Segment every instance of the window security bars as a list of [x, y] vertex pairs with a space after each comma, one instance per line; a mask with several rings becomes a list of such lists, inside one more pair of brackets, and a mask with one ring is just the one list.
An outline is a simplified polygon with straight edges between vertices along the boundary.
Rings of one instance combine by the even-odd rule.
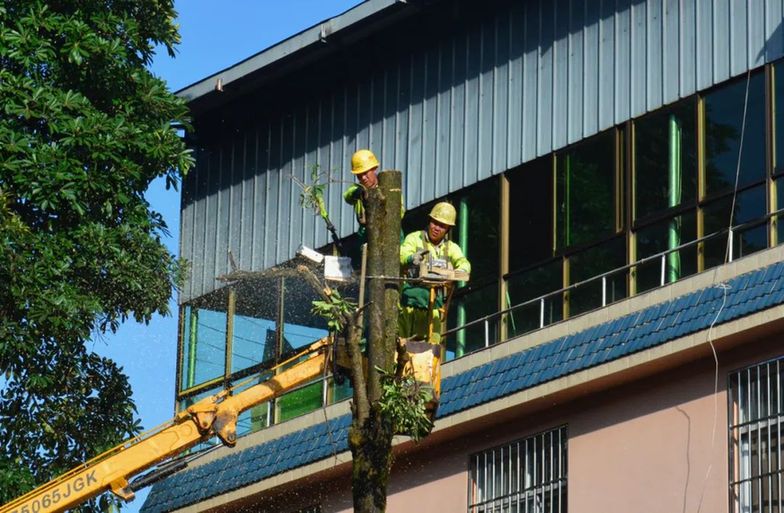
[[730, 511], [734, 513], [783, 513], [782, 484], [783, 468], [782, 425], [784, 421], [784, 394], [782, 390], [784, 379], [784, 357], [729, 374], [728, 410], [729, 414], [729, 449], [730, 481], [729, 485]]
[[468, 513], [565, 513], [567, 509], [567, 428], [561, 427], [473, 455], [470, 459]]

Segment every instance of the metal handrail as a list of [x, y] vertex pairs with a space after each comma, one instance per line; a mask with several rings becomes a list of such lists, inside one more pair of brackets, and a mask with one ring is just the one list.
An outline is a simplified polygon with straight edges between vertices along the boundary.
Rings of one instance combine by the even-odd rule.
[[[544, 321], [545, 301], [549, 298], [560, 295], [582, 286], [602, 280], [602, 307], [606, 306], [606, 282], [607, 278], [618, 273], [625, 272], [653, 261], [661, 260], [663, 269], [666, 267], [666, 257], [670, 254], [728, 234], [729, 243], [728, 262], [733, 262], [733, 251], [732, 246], [734, 233], [757, 226], [784, 212], [783, 208], [749, 221], [727, 229], [723, 229], [658, 253], [570, 285], [517, 304], [451, 329], [444, 332], [441, 336], [445, 337], [484, 323], [485, 347], [489, 347], [490, 322], [511, 313], [516, 310], [539, 303], [540, 307], [540, 319], [539, 330], [545, 326]], [[661, 272], [660, 286], [664, 285], [664, 271]]]

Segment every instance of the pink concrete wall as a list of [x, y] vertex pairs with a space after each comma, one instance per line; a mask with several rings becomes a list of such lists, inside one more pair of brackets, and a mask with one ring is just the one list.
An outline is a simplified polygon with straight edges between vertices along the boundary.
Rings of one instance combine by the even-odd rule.
[[652, 513], [698, 511], [715, 513], [727, 511], [727, 449], [725, 380], [720, 379], [718, 396], [714, 396], [714, 376], [713, 369], [702, 364], [699, 369], [666, 374], [633, 386], [625, 386], [594, 398], [599, 408], [583, 411], [569, 419], [569, 474], [568, 478], [569, 510], [584, 513]]
[[[467, 465], [471, 454], [565, 424], [568, 430], [568, 511], [575, 513], [664, 513], [685, 512], [724, 513], [728, 512], [728, 497], [726, 383], [729, 371], [766, 360], [782, 353], [777, 337], [766, 337], [719, 355], [720, 364], [718, 394], [714, 394], [714, 363], [710, 357], [646, 377], [640, 377], [609, 389], [566, 402], [551, 403], [547, 408], [525, 413], [502, 413], [498, 418], [478, 420], [453, 438], [434, 445], [431, 441], [412, 448], [397, 457], [388, 498], [388, 512], [395, 513], [466, 511], [468, 482]], [[321, 503], [323, 513], [348, 513], [352, 511], [350, 475], [295, 484], [295, 492], [258, 502], [255, 511], [294, 511], [308, 504]]]

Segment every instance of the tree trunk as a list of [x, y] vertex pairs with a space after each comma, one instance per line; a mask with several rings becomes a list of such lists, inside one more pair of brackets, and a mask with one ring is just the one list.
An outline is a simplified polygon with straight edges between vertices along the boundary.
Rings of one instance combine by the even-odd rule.
[[[379, 186], [369, 191], [366, 201], [368, 241], [368, 296], [369, 304], [366, 310], [368, 320], [367, 377], [353, 375], [355, 387], [366, 387], [365, 394], [355, 392], [353, 410], [354, 417], [349, 435], [349, 444], [353, 458], [352, 482], [354, 509], [356, 513], [375, 513], [385, 511], [387, 486], [391, 464], [391, 446], [394, 433], [391, 422], [380, 413], [377, 402], [381, 395], [381, 375], [376, 369], [382, 369], [390, 375], [394, 374], [398, 315], [399, 281], [395, 279], [399, 274], [400, 215], [401, 209], [401, 173], [397, 171], [386, 171], [379, 174]], [[352, 340], [348, 343], [356, 349], [360, 331], [356, 329]], [[383, 277], [394, 278], [387, 281]]]

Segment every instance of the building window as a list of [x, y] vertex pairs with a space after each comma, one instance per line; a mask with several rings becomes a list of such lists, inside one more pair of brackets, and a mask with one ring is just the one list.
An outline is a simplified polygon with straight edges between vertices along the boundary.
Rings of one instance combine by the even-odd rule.
[[220, 290], [201, 298], [184, 307], [184, 318], [181, 373], [180, 378], [180, 389], [189, 389], [195, 386], [223, 377], [226, 348], [227, 308], [227, 290]]
[[556, 244], [558, 250], [593, 243], [616, 233], [619, 208], [618, 179], [616, 164], [615, 130], [609, 130], [556, 154], [556, 175], [555, 179], [556, 195]]
[[[310, 313], [312, 301], [320, 296], [291, 265], [282, 265], [263, 272], [241, 274], [227, 286], [182, 306], [182, 336], [180, 344], [180, 368], [177, 405], [182, 409], [205, 397], [215, 394], [230, 384], [236, 392], [269, 379], [277, 372], [274, 368], [311, 343], [328, 334], [325, 320]], [[270, 401], [243, 412], [238, 419], [237, 430], [239, 435], [251, 433], [275, 423], [282, 422], [351, 396], [351, 387], [347, 381], [338, 382], [330, 376], [321, 376], [310, 383], [285, 393]], [[356, 286], [341, 286], [341, 293], [347, 297], [356, 297]]]
[[668, 251], [663, 263], [658, 260], [649, 261], [636, 267], [636, 292], [641, 292], [676, 281], [697, 271], [697, 247], [676, 248], [697, 239], [697, 182], [698, 178], [697, 153], [697, 97], [693, 96], [673, 105], [650, 114], [634, 122], [632, 155], [634, 192], [633, 197], [635, 261]]
[[499, 513], [525, 511], [530, 513], [567, 512], [567, 427], [563, 426], [553, 430], [545, 432], [473, 455], [470, 459], [469, 478], [469, 513]]
[[729, 404], [730, 498], [732, 513], [763, 513], [780, 512], [783, 503], [781, 484], [784, 475], [782, 463], [782, 431], [784, 427], [784, 395], [782, 385], [784, 381], [784, 357], [729, 374]]
[[[736, 258], [764, 249], [768, 246], [766, 216], [766, 180], [767, 174], [765, 158], [765, 75], [762, 70], [750, 75], [720, 86], [705, 94], [703, 114], [704, 121], [705, 189], [701, 201], [703, 205], [705, 235], [726, 230], [732, 220], [733, 233], [732, 242], [732, 256]], [[706, 242], [704, 249], [704, 267], [708, 268], [723, 264], [727, 258], [728, 237], [717, 237]], [[737, 173], [737, 192], [732, 210]]]

